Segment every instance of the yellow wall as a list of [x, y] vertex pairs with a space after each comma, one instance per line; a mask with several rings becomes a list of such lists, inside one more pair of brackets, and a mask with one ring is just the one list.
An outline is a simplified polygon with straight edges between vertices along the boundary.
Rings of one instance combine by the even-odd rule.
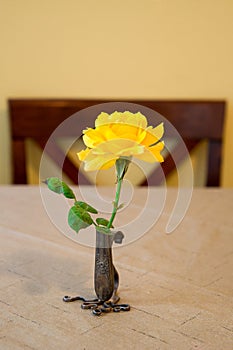
[[233, 186], [233, 139], [231, 134], [233, 127], [233, 0], [225, 0], [103, 0], [2, 0], [0, 7], [0, 44], [1, 48], [0, 63], [0, 183], [8, 183], [10, 179], [10, 147], [6, 100], [10, 97], [81, 97], [145, 98], [208, 99], [227, 99], [228, 107], [225, 134], [224, 160], [221, 184], [225, 186]]

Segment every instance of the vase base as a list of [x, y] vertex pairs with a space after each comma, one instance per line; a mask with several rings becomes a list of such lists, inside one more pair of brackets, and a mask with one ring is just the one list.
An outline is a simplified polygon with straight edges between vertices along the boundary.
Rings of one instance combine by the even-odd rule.
[[107, 301], [102, 301], [98, 299], [93, 299], [89, 300], [84, 298], [85, 297], [78, 296], [72, 297], [68, 296], [64, 296], [63, 299], [64, 302], [71, 302], [77, 301], [79, 300], [84, 302], [81, 304], [81, 308], [84, 309], [90, 309], [92, 310], [92, 314], [96, 316], [100, 316], [103, 313], [108, 313], [112, 311], [115, 312], [126, 311], [130, 311], [130, 305], [128, 304], [117, 304], [120, 299], [117, 295], [114, 294], [112, 298], [112, 302], [111, 300]]

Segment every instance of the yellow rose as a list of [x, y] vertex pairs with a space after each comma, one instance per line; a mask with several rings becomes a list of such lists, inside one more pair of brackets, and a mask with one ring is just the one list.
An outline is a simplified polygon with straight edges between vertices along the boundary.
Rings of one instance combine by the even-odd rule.
[[163, 122], [154, 128], [151, 126], [147, 126], [147, 118], [139, 112], [137, 113], [127, 112], [116, 112], [109, 114], [102, 112], [97, 118], [95, 122], [95, 129], [89, 128], [83, 131], [83, 140], [87, 148], [78, 153], [79, 159], [85, 163], [84, 168], [87, 171], [92, 171], [100, 169], [107, 169], [114, 165], [117, 159], [127, 157], [135, 157], [147, 162], [163, 162], [164, 160], [160, 152], [164, 149], [164, 142], [160, 141], [164, 133]]

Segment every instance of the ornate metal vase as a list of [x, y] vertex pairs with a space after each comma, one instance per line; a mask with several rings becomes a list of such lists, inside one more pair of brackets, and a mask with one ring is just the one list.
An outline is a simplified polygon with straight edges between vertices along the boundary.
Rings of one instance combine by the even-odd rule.
[[95, 291], [97, 298], [88, 300], [83, 297], [79, 296], [73, 297], [68, 296], [64, 296], [63, 301], [66, 302], [72, 302], [78, 300], [82, 300], [81, 309], [92, 309], [92, 314], [97, 316], [111, 311], [116, 312], [125, 311], [129, 311], [131, 307], [127, 304], [118, 304], [119, 298], [117, 291], [119, 283], [119, 276], [117, 271], [113, 264], [112, 253], [112, 246], [113, 242], [120, 244], [124, 236], [122, 232], [119, 231], [110, 235], [106, 234], [96, 231], [95, 263], [94, 274], [94, 285]]
[[115, 270], [112, 259], [112, 236], [108, 235], [96, 231], [96, 236], [95, 259], [95, 264], [94, 279], [95, 291], [98, 299], [104, 302], [110, 300], [113, 294], [114, 290], [114, 270]]

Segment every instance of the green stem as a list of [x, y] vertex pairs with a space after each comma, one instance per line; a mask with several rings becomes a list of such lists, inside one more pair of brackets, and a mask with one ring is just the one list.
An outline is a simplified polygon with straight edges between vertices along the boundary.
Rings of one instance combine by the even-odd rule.
[[113, 222], [117, 212], [118, 208], [119, 201], [121, 188], [122, 184], [123, 178], [119, 179], [118, 180], [117, 185], [115, 198], [113, 208], [112, 214], [108, 224], [107, 228], [111, 228]]

